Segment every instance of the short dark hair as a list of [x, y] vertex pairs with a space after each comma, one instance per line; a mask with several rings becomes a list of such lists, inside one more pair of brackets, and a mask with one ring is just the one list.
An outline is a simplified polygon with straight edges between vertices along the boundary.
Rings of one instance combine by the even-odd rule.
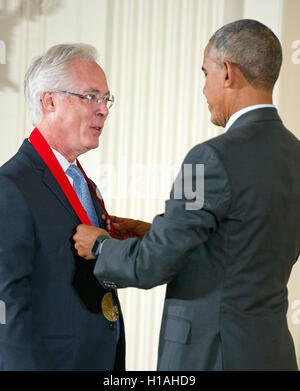
[[273, 32], [265, 25], [255, 20], [247, 19], [242, 19], [225, 25], [215, 32], [209, 41], [209, 54], [222, 62], [227, 61], [236, 64], [249, 83], [255, 87], [268, 89], [273, 87], [279, 75], [282, 62], [282, 49], [279, 40]]

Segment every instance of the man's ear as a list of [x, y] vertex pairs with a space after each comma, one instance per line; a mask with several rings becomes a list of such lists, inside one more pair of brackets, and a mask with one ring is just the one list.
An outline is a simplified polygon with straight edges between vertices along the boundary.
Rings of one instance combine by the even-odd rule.
[[54, 112], [55, 110], [56, 104], [54, 94], [51, 92], [42, 92], [41, 97], [41, 103], [44, 111], [47, 112]]
[[231, 62], [227, 61], [226, 60], [223, 64], [224, 70], [224, 87], [227, 88], [231, 87], [233, 83], [234, 79], [234, 70], [233, 66], [234, 66]]

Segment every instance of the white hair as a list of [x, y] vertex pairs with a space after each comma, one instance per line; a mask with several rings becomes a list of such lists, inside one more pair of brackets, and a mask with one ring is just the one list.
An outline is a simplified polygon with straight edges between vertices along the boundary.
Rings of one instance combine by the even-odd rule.
[[41, 101], [41, 94], [46, 91], [63, 90], [69, 89], [74, 81], [68, 67], [69, 62], [77, 58], [82, 58], [96, 62], [97, 52], [93, 46], [85, 44], [78, 43], [74, 44], [60, 44], [52, 47], [43, 55], [34, 60], [30, 66], [25, 76], [24, 85], [24, 92], [32, 122], [34, 126], [38, 126], [42, 118], [43, 112]]

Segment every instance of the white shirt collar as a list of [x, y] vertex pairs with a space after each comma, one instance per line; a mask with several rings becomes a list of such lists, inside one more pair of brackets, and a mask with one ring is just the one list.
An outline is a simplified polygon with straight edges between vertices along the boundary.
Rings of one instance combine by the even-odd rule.
[[269, 107], [276, 108], [273, 104], [257, 104], [259, 105], [255, 105], [249, 106], [238, 111], [233, 114], [229, 119], [224, 130], [224, 134], [226, 132], [240, 116], [250, 111], [261, 108]]
[[51, 148], [51, 149], [56, 157], [58, 161], [62, 167], [64, 171], [64, 172], [68, 169], [71, 164], [75, 164], [76, 166], [76, 160], [72, 163], [69, 162], [62, 154], [55, 150], [56, 149]]

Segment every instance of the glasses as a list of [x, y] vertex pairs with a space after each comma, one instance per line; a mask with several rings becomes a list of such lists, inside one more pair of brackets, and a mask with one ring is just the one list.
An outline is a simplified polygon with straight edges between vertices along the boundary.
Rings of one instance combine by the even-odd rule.
[[109, 110], [113, 105], [114, 103], [114, 96], [109, 94], [105, 95], [102, 99], [101, 97], [97, 98], [98, 97], [94, 94], [90, 93], [86, 95], [84, 95], [67, 91], [61, 90], [57, 90], [59, 91], [53, 91], [53, 92], [71, 95], [76, 96], [82, 99], [86, 99], [87, 100], [89, 104], [93, 105], [94, 104], [100, 104], [103, 100], [106, 105]]

